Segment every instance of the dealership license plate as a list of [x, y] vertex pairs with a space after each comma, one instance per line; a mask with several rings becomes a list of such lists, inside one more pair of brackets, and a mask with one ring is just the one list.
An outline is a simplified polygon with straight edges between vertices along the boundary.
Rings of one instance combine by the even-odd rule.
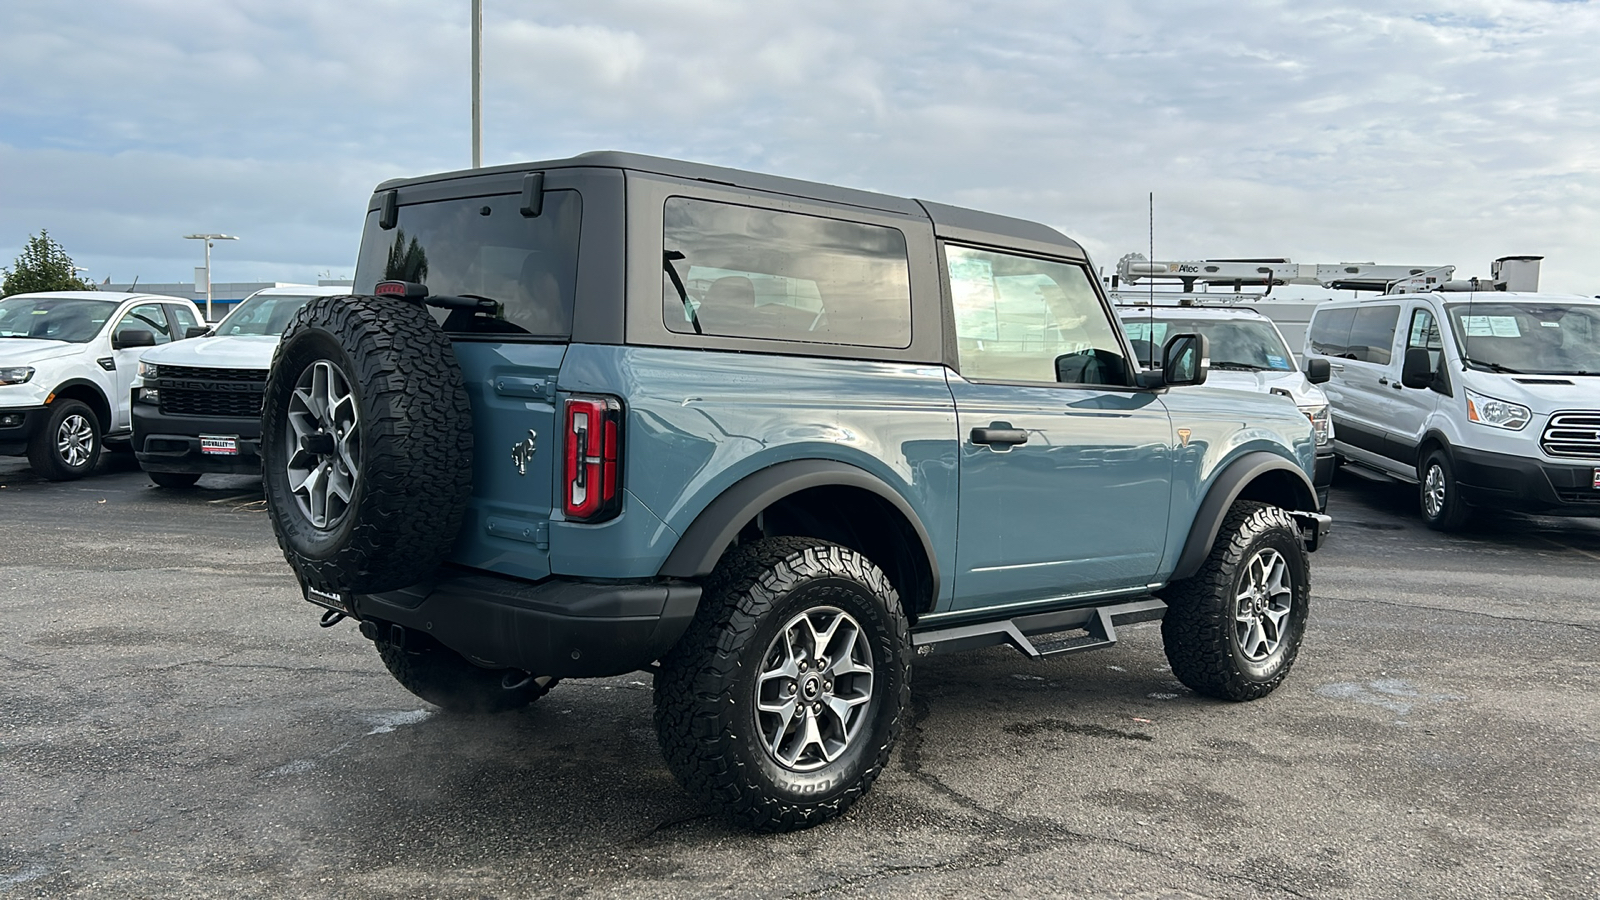
[[335, 592], [324, 591], [305, 585], [304, 590], [306, 600], [312, 603], [345, 615], [353, 615], [353, 606], [349, 594], [341, 591]]
[[239, 456], [238, 436], [200, 435], [200, 447], [202, 454], [208, 455], [231, 456]]
[[1600, 491], [1600, 468], [1595, 468], [1593, 471], [1593, 488]]

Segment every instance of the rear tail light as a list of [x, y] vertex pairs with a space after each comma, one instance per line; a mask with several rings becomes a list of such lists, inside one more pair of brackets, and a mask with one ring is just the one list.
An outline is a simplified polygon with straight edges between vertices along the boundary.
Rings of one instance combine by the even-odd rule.
[[622, 485], [621, 458], [622, 432], [622, 408], [619, 400], [609, 396], [573, 394], [566, 399], [564, 409], [565, 435], [565, 464], [563, 472], [563, 511], [568, 519], [583, 522], [598, 522], [614, 517], [621, 509]]

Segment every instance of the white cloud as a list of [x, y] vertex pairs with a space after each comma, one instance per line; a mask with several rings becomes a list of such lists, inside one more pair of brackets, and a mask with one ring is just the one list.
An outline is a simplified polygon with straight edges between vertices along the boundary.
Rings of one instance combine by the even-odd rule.
[[[1122, 4], [932, 0], [881, 3], [706, 0], [594, 0], [581, 6], [485, 0], [485, 162], [498, 163], [616, 147], [967, 204], [1046, 221], [1082, 240], [1104, 264], [1146, 244], [1146, 192], [1155, 191], [1158, 255], [1287, 255], [1301, 261], [1451, 262], [1477, 275], [1500, 253], [1545, 253], [1546, 287], [1600, 292], [1600, 258], [1591, 239], [1600, 212], [1600, 71], [1591, 60], [1600, 29], [1596, 4], [1514, 0], [1397, 3], [1153, 2]], [[465, 166], [469, 155], [467, 3], [384, 0], [351, 3], [97, 0], [64, 17], [57, 4], [20, 0], [0, 8], [0, 261], [10, 260], [29, 232], [50, 226], [84, 265], [132, 258], [164, 280], [186, 277], [195, 253], [170, 233], [211, 227], [247, 236], [230, 254], [272, 275], [273, 269], [349, 268], [366, 194], [382, 178]]]

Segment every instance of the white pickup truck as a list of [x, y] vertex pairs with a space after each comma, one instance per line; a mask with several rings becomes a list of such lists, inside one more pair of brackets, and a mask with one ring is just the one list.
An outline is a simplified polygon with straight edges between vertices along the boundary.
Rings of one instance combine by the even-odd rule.
[[93, 471], [105, 443], [127, 442], [131, 433], [130, 390], [140, 354], [151, 347], [176, 342], [202, 329], [200, 311], [191, 301], [169, 296], [80, 291], [17, 294], [0, 300], [0, 455], [27, 455], [36, 473], [50, 480], [76, 479]]

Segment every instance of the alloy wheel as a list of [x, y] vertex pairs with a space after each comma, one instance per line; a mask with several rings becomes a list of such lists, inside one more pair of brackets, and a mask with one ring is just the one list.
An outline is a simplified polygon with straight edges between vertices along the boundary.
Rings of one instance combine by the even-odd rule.
[[793, 616], [769, 645], [756, 681], [756, 707], [759, 731], [768, 754], [783, 767], [795, 771], [811, 771], [826, 766], [848, 750], [868, 720], [875, 681], [871, 645], [860, 624], [842, 609], [820, 606]]
[[57, 433], [56, 447], [60, 458], [68, 467], [77, 468], [84, 466], [92, 456], [95, 439], [93, 427], [86, 417], [80, 414], [75, 413], [64, 417]]
[[1422, 496], [1422, 500], [1425, 513], [1431, 519], [1436, 519], [1440, 517], [1445, 507], [1447, 488], [1446, 477], [1442, 466], [1435, 464], [1429, 466], [1426, 474]]
[[318, 360], [301, 373], [289, 401], [286, 462], [287, 484], [302, 514], [315, 528], [328, 530], [337, 526], [351, 506], [359, 480], [359, 409], [349, 380], [338, 366], [327, 360]]
[[1234, 630], [1240, 652], [1250, 662], [1259, 663], [1271, 657], [1282, 644], [1293, 602], [1293, 594], [1287, 559], [1276, 550], [1269, 547], [1259, 550], [1246, 566], [1235, 601]]

